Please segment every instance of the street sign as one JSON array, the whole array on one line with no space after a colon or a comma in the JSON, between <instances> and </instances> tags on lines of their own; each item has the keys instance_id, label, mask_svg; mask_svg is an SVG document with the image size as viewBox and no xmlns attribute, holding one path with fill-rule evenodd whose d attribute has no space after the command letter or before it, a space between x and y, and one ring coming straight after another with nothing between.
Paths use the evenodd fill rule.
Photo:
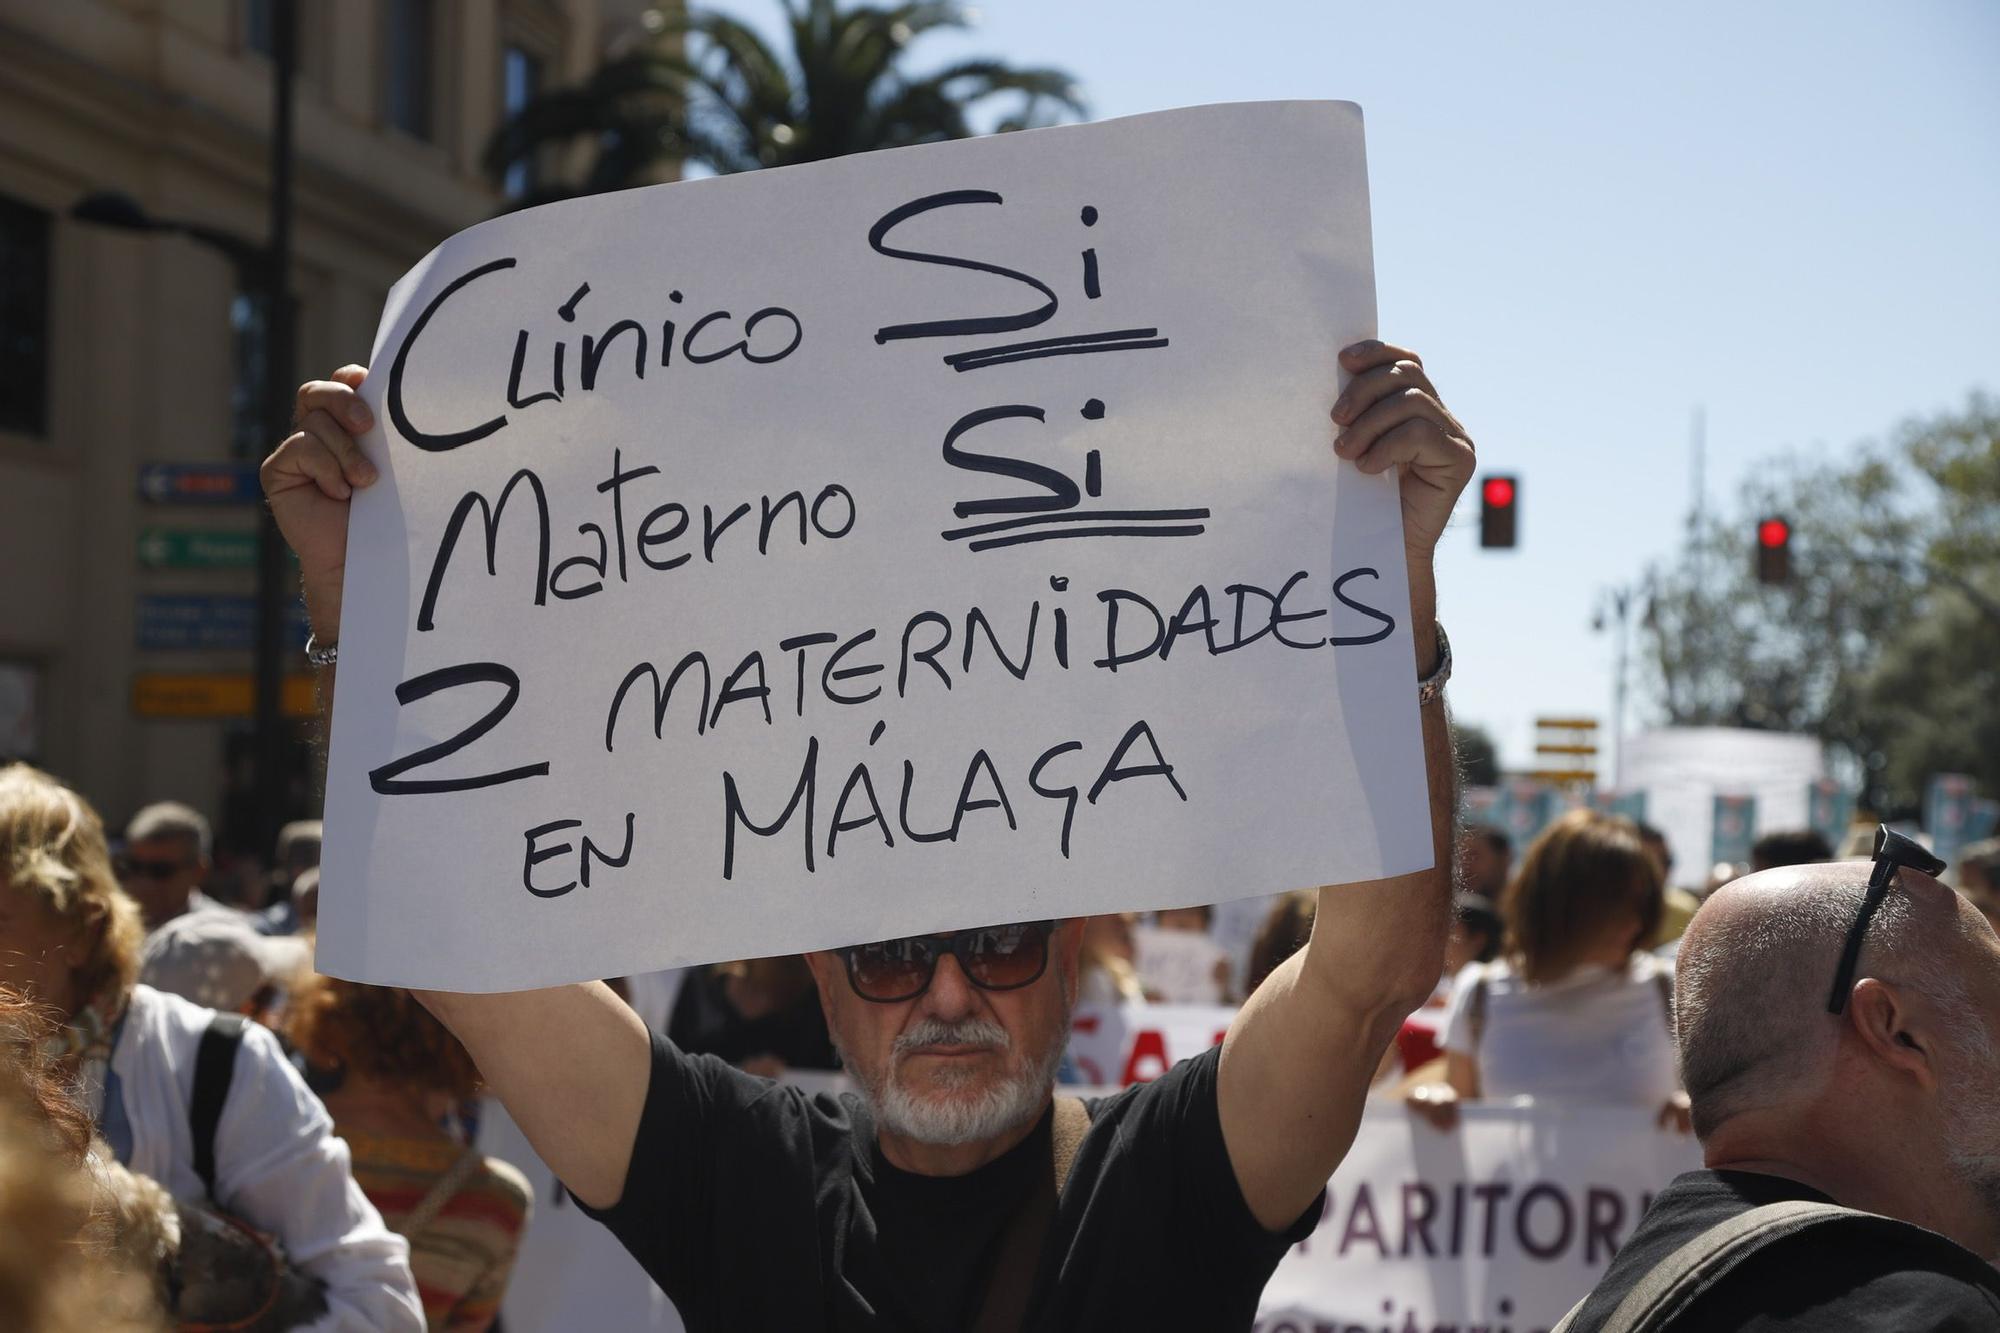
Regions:
<instances>
[{"instance_id":1,"label":"street sign","mask_svg":"<svg viewBox=\"0 0 2000 1333\"><path fill-rule=\"evenodd\" d=\"M149 527L140 532L137 543L138 562L142 567L154 569L254 569L257 562L257 534L253 531L195 530Z\"/></svg>"},{"instance_id":2,"label":"street sign","mask_svg":"<svg viewBox=\"0 0 2000 1333\"><path fill-rule=\"evenodd\" d=\"M253 651L256 638L256 598L231 594L141 594L136 600L136 646L142 651ZM295 649L304 646L308 628L303 606L294 600L286 607L286 643Z\"/></svg>"},{"instance_id":3,"label":"street sign","mask_svg":"<svg viewBox=\"0 0 2000 1333\"><path fill-rule=\"evenodd\" d=\"M142 464L138 473L138 491L140 498L152 503L214 505L253 504L262 500L256 463L241 460L191 463L159 462Z\"/></svg>"},{"instance_id":4,"label":"street sign","mask_svg":"<svg viewBox=\"0 0 2000 1333\"><path fill-rule=\"evenodd\" d=\"M208 719L248 718L254 714L255 692L253 678L248 674L153 674L135 675L133 682L133 710L137 716L155 718ZM284 716L295 719L312 717L317 709L312 677L298 675L286 677L281 686L281 709Z\"/></svg>"}]
</instances>

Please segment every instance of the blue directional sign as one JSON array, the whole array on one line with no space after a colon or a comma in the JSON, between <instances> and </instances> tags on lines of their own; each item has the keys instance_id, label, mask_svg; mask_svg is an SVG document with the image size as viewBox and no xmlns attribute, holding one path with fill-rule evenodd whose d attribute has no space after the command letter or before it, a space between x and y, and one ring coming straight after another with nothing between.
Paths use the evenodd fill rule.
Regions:
<instances>
[{"instance_id":1,"label":"blue directional sign","mask_svg":"<svg viewBox=\"0 0 2000 1333\"><path fill-rule=\"evenodd\" d=\"M144 594L137 599L137 647L143 651L254 651L256 634L256 600L251 596L220 594ZM286 643L294 648L303 646L307 632L304 608L295 602L287 608Z\"/></svg>"},{"instance_id":2,"label":"blue directional sign","mask_svg":"<svg viewBox=\"0 0 2000 1333\"><path fill-rule=\"evenodd\" d=\"M214 461L210 462L154 462L141 465L138 475L138 494L147 502L167 504L230 505L256 503L262 498L256 463L248 461Z\"/></svg>"}]
</instances>

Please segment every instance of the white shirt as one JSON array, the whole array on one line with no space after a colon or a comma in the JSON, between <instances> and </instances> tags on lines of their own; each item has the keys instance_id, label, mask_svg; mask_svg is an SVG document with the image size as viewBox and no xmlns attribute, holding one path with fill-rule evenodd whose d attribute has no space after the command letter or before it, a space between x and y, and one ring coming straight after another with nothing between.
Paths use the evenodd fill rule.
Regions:
<instances>
[{"instance_id":1,"label":"white shirt","mask_svg":"<svg viewBox=\"0 0 2000 1333\"><path fill-rule=\"evenodd\" d=\"M1530 1097L1537 1101L1662 1106L1678 1089L1673 1042L1662 990L1671 986L1672 964L1646 953L1634 953L1621 970L1589 965L1554 983L1532 987L1520 980L1507 960L1468 965L1456 978L1446 1013L1442 1041L1445 1051L1473 1057L1478 1064L1483 1099ZM1482 977L1487 990L1483 1031L1475 1038L1471 1013L1473 993Z\"/></svg>"},{"instance_id":2,"label":"white shirt","mask_svg":"<svg viewBox=\"0 0 2000 1333\"><path fill-rule=\"evenodd\" d=\"M278 1238L293 1265L325 1282L328 1312L310 1327L316 1333L422 1332L424 1321L403 1238L391 1232L352 1178L348 1149L316 1096L304 1084L268 1031L250 1022L239 1045L227 1098L215 1134L216 1194L219 1206ZM135 986L110 1064L132 1139L130 1170L149 1176L178 1198L202 1199L205 1189L193 1166L193 1133L189 1118L197 1048L213 1012L142 984Z\"/></svg>"}]
</instances>

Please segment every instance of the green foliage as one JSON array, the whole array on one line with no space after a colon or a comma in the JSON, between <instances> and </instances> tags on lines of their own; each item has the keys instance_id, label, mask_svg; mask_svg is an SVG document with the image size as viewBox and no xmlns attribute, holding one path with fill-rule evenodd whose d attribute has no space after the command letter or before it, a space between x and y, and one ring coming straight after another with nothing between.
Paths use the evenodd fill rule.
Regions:
<instances>
[{"instance_id":1,"label":"green foliage","mask_svg":"<svg viewBox=\"0 0 2000 1333\"><path fill-rule=\"evenodd\" d=\"M1453 739L1461 781L1466 786L1495 786L1499 783L1501 772L1497 748L1489 733L1476 724L1455 721L1453 725Z\"/></svg>"},{"instance_id":2,"label":"green foliage","mask_svg":"<svg viewBox=\"0 0 2000 1333\"><path fill-rule=\"evenodd\" d=\"M954 1L840 8L837 0L783 0L791 48L786 60L748 26L715 10L648 10L645 40L607 62L583 85L545 93L499 128L485 150L483 167L497 183L517 162L543 163L567 145L584 144L589 160L579 179L540 186L515 207L646 183L667 165L693 161L722 174L825 159L854 152L970 137L969 111L993 98L1009 98L1013 109L997 125L1002 131L1042 124L1050 111L1085 112L1069 75L1052 68L1019 69L994 60L970 60L917 76L902 68L908 47L926 32L967 27L966 12Z\"/></svg>"},{"instance_id":3,"label":"green foliage","mask_svg":"<svg viewBox=\"0 0 2000 1333\"><path fill-rule=\"evenodd\" d=\"M1864 777L1863 802L1885 814L1914 809L1930 772L1971 772L1988 792L2000 792L2000 404L1975 393L1963 412L1904 423L1891 442L1840 465L1794 458L1749 483L1734 514L1695 531L1679 560L1651 574L1653 596L1642 638L1658 702L1669 724L1734 726L1812 733L1855 763ZM1754 579L1753 523L1762 514L1782 514L1792 522L1792 582L1775 588Z\"/></svg>"}]
</instances>

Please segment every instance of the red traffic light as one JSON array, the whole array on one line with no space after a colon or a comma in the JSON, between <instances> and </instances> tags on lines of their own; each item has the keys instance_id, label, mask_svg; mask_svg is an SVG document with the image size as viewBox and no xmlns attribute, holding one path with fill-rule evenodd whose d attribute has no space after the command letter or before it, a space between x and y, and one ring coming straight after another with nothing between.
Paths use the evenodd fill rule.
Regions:
<instances>
[{"instance_id":1,"label":"red traffic light","mask_svg":"<svg viewBox=\"0 0 2000 1333\"><path fill-rule=\"evenodd\" d=\"M1754 570L1758 581L1766 585L1782 585L1790 582L1792 577L1790 544L1791 530L1788 520L1781 516L1764 516L1758 520L1755 532L1756 542Z\"/></svg>"},{"instance_id":2,"label":"red traffic light","mask_svg":"<svg viewBox=\"0 0 2000 1333\"><path fill-rule=\"evenodd\" d=\"M1517 546L1517 503L1519 491L1517 478L1513 475L1497 474L1485 477L1480 486L1481 508L1480 547L1490 549L1511 549Z\"/></svg>"}]
</instances>

